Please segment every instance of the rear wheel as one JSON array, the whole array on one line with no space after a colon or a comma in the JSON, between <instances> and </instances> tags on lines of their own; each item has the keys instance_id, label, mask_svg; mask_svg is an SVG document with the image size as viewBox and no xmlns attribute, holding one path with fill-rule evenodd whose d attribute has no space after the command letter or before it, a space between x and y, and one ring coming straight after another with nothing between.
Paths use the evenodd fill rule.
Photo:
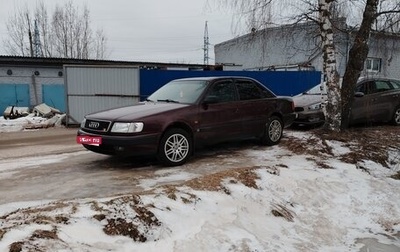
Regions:
<instances>
[{"instance_id":1,"label":"rear wheel","mask_svg":"<svg viewBox=\"0 0 400 252\"><path fill-rule=\"evenodd\" d=\"M270 145L275 145L279 143L282 137L283 131L283 124L282 120L278 117L276 116L272 116L266 124L263 136L261 140L262 144L272 146Z\"/></svg>"},{"instance_id":2,"label":"rear wheel","mask_svg":"<svg viewBox=\"0 0 400 252\"><path fill-rule=\"evenodd\" d=\"M184 164L189 158L192 150L192 140L190 134L186 131L182 129L177 128L173 128L165 132L165 133L160 142L158 149L158 158L160 162L167 166L176 166Z\"/></svg>"},{"instance_id":3,"label":"rear wheel","mask_svg":"<svg viewBox=\"0 0 400 252\"><path fill-rule=\"evenodd\" d=\"M393 115L392 119L392 123L395 125L400 125L400 106L396 108Z\"/></svg>"}]
</instances>

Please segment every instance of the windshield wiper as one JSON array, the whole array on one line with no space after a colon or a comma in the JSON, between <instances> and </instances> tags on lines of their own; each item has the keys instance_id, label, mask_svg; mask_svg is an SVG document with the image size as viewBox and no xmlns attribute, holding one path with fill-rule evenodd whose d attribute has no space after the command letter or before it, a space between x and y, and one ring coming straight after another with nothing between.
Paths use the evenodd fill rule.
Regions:
<instances>
[{"instance_id":1,"label":"windshield wiper","mask_svg":"<svg viewBox=\"0 0 400 252\"><path fill-rule=\"evenodd\" d=\"M169 99L159 99L156 101L161 102L174 103L178 103L180 102L175 100Z\"/></svg>"},{"instance_id":2,"label":"windshield wiper","mask_svg":"<svg viewBox=\"0 0 400 252\"><path fill-rule=\"evenodd\" d=\"M146 101L149 102L155 102L153 100L146 98Z\"/></svg>"}]
</instances>

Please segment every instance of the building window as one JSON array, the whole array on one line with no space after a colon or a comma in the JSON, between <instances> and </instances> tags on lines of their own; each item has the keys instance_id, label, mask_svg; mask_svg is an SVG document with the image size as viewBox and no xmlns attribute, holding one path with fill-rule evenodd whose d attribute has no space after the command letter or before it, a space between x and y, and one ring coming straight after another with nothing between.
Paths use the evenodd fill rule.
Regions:
<instances>
[{"instance_id":1,"label":"building window","mask_svg":"<svg viewBox=\"0 0 400 252\"><path fill-rule=\"evenodd\" d=\"M367 58L366 63L366 71L371 72L380 72L381 70L381 59L379 58Z\"/></svg>"}]
</instances>

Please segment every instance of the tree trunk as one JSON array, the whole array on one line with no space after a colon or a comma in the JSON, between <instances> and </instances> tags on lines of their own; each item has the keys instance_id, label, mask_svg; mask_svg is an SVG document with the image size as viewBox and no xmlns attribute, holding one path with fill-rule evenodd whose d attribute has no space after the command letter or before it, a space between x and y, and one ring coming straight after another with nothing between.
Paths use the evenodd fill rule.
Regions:
<instances>
[{"instance_id":1,"label":"tree trunk","mask_svg":"<svg viewBox=\"0 0 400 252\"><path fill-rule=\"evenodd\" d=\"M319 16L321 36L322 40L323 52L323 73L325 78L327 90L327 102L326 106L322 106L325 113L326 120L325 127L331 130L336 131L340 131L341 113L340 91L339 80L339 75L337 71L336 62L335 47L333 37L333 31L332 24L330 20L330 14L329 10L331 5L334 0L318 0L319 8Z\"/></svg>"},{"instance_id":2,"label":"tree trunk","mask_svg":"<svg viewBox=\"0 0 400 252\"><path fill-rule=\"evenodd\" d=\"M378 3L379 5L379 0L367 0L367 1L363 15L363 20L361 24L360 28L357 33L353 44L349 52L349 60L345 72L343 79L341 91L342 109L342 118L341 129L345 129L349 127L351 112L351 108L354 97L355 89L357 81L360 76L362 70L363 70L365 61L368 55L369 48L367 43L369 39L372 26L376 19L377 9Z\"/></svg>"}]
</instances>

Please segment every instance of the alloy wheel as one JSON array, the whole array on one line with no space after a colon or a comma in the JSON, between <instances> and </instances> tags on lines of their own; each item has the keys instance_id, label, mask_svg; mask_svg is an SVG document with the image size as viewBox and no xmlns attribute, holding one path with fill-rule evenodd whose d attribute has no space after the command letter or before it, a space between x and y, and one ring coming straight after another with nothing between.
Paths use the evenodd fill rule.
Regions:
<instances>
[{"instance_id":1,"label":"alloy wheel","mask_svg":"<svg viewBox=\"0 0 400 252\"><path fill-rule=\"evenodd\" d=\"M272 141L273 142L277 142L281 138L282 130L282 125L279 120L274 120L270 123L268 131L269 137Z\"/></svg>"},{"instance_id":2,"label":"alloy wheel","mask_svg":"<svg viewBox=\"0 0 400 252\"><path fill-rule=\"evenodd\" d=\"M176 163L180 162L186 158L188 156L189 152L189 142L187 138L184 135L180 134L172 134L166 141L164 147L164 151L165 155L171 162Z\"/></svg>"}]
</instances>

